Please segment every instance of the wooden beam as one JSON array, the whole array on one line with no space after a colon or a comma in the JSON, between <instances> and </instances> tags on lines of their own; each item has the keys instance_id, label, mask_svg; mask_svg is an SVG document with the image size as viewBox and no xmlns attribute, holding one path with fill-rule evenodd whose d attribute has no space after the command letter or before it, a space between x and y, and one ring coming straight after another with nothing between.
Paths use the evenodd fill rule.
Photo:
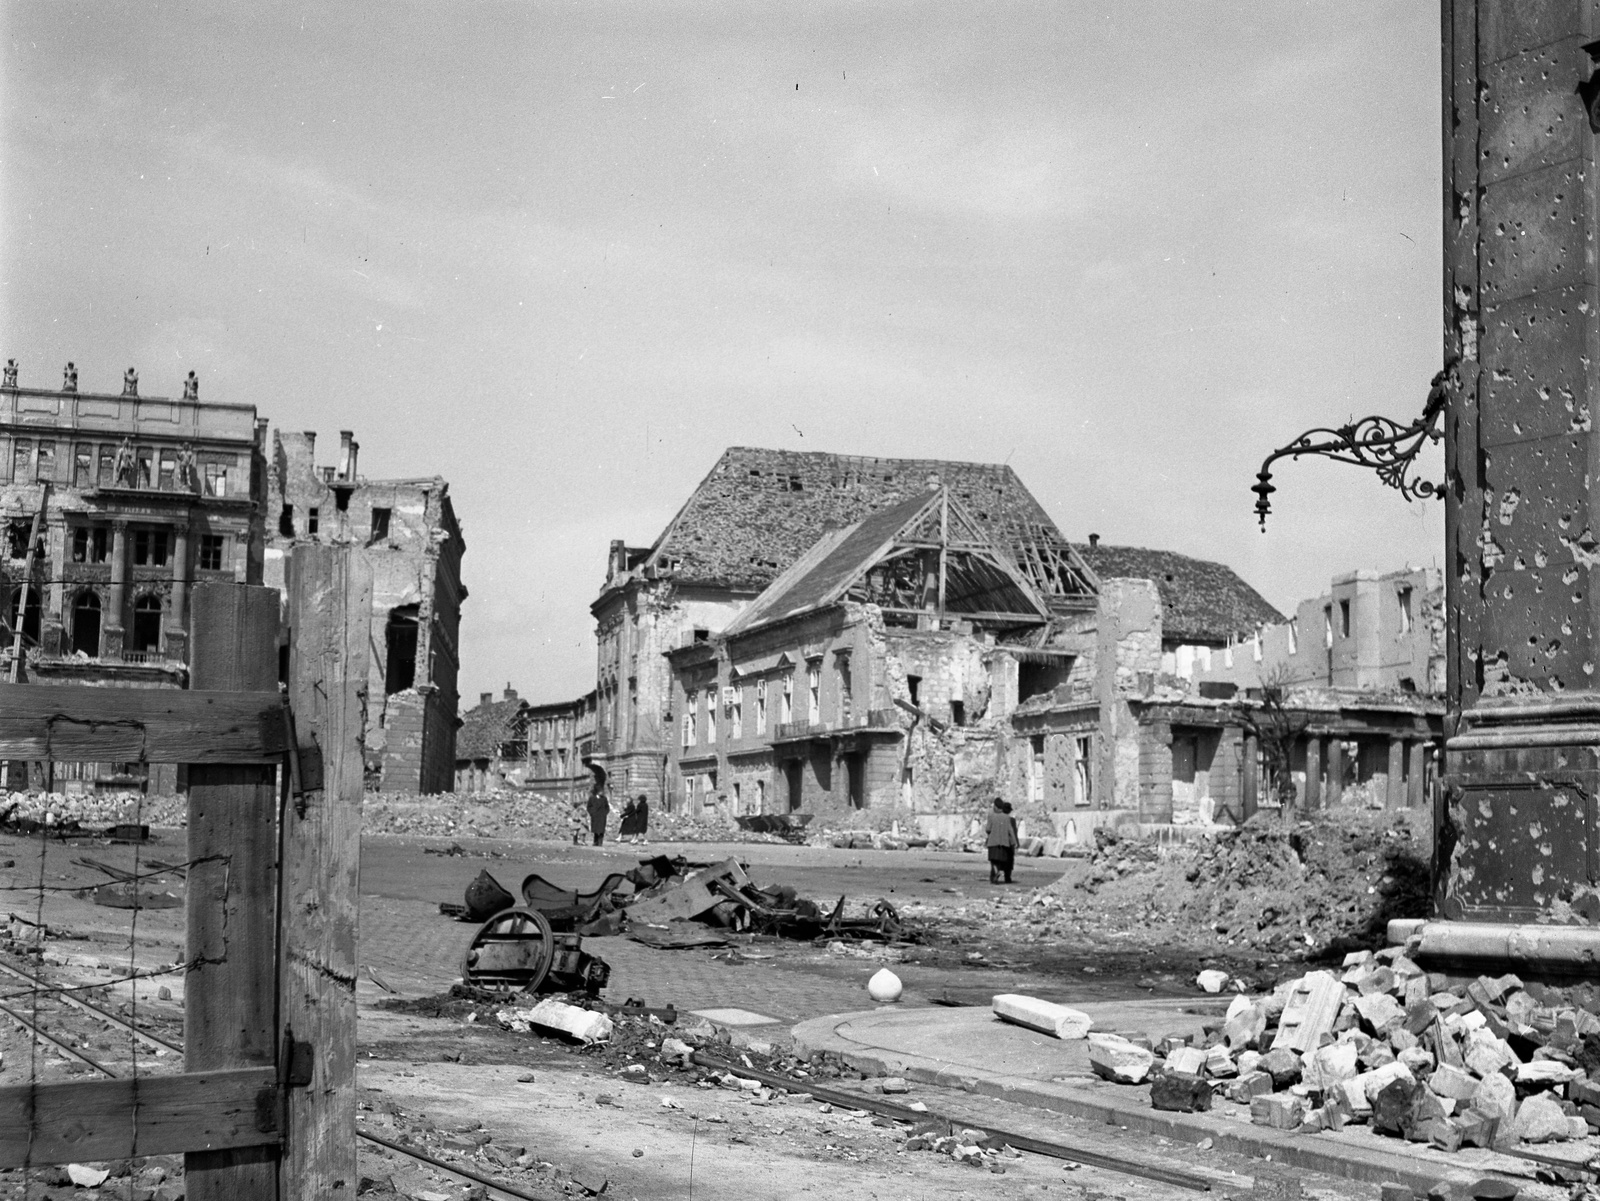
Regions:
<instances>
[{"instance_id":1,"label":"wooden beam","mask_svg":"<svg viewBox=\"0 0 1600 1201\"><path fill-rule=\"evenodd\" d=\"M222 1071L0 1087L0 1169L182 1153L195 1148L235 1148L277 1145L280 1141L277 1077L272 1067Z\"/></svg>"},{"instance_id":2,"label":"wooden beam","mask_svg":"<svg viewBox=\"0 0 1600 1201\"><path fill-rule=\"evenodd\" d=\"M277 804L276 769L266 764L191 764L189 768L187 914L185 1002L185 1068L191 1072L275 1066L278 1050L275 1021ZM192 595L191 683L205 690L261 694L277 688L280 593L274 588L226 583L200 583ZM186 1196L192 1201L277 1201L279 1150L275 1145L191 1150L185 1157Z\"/></svg>"},{"instance_id":3,"label":"wooden beam","mask_svg":"<svg viewBox=\"0 0 1600 1201\"><path fill-rule=\"evenodd\" d=\"M294 547L289 565L290 699L296 721L297 787L285 809L281 837L282 888L279 963L279 1015L283 1037L310 1043L315 1050L310 1085L288 1091L287 1139L280 1177L283 1197L318 1198L353 1196L358 1183L355 1120L356 985L359 845L364 766L363 753L372 597L371 567L347 547L304 545Z\"/></svg>"},{"instance_id":4,"label":"wooden beam","mask_svg":"<svg viewBox=\"0 0 1600 1201\"><path fill-rule=\"evenodd\" d=\"M282 702L276 692L234 692L0 684L0 759L54 760L67 762L238 763L278 762L288 747Z\"/></svg>"}]
</instances>

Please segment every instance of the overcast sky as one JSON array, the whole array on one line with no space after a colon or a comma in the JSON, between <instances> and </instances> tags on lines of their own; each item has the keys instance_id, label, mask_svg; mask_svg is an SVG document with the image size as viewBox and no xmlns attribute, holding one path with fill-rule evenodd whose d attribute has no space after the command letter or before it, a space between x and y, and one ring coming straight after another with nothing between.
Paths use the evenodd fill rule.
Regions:
<instances>
[{"instance_id":1,"label":"overcast sky","mask_svg":"<svg viewBox=\"0 0 1600 1201\"><path fill-rule=\"evenodd\" d=\"M123 368L137 365L145 394L176 394L193 368L204 399L253 404L278 427L319 430L331 463L340 427L355 429L367 477L442 474L466 530L462 698L511 683L536 701L580 694L595 680L591 617L610 538L648 545L727 445L1010 462L1068 536L1159 547L1228 563L1285 612L1344 570L1438 564L1444 536L1439 505L1404 502L1367 472L1317 463L1284 466L1268 533L1256 533L1249 489L1263 454L1307 427L1379 411L1410 419L1441 356L1438 7L1381 3L757 3L95 4L6 3L0 179L0 356L20 359L23 385L55 386L72 358L86 390L119 390Z\"/></svg>"}]
</instances>

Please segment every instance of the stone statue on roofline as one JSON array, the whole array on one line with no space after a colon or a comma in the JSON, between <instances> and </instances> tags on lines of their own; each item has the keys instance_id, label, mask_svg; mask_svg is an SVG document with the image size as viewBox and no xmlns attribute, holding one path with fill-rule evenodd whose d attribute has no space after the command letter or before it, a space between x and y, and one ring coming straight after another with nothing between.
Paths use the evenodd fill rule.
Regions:
<instances>
[{"instance_id":1,"label":"stone statue on roofline","mask_svg":"<svg viewBox=\"0 0 1600 1201\"><path fill-rule=\"evenodd\" d=\"M122 395L135 398L138 394L138 376L135 368L131 367L125 370Z\"/></svg>"},{"instance_id":2,"label":"stone statue on roofline","mask_svg":"<svg viewBox=\"0 0 1600 1201\"><path fill-rule=\"evenodd\" d=\"M118 446L115 459L114 479L117 486L135 487L135 464L133 447L130 438L124 437Z\"/></svg>"},{"instance_id":3,"label":"stone statue on roofline","mask_svg":"<svg viewBox=\"0 0 1600 1201\"><path fill-rule=\"evenodd\" d=\"M63 392L76 392L78 388L78 372L73 362L69 361L65 366L62 389Z\"/></svg>"},{"instance_id":4,"label":"stone statue on roofline","mask_svg":"<svg viewBox=\"0 0 1600 1201\"><path fill-rule=\"evenodd\" d=\"M198 399L198 378L195 370L190 370L185 379L184 383L183 400L194 401Z\"/></svg>"},{"instance_id":5,"label":"stone statue on roofline","mask_svg":"<svg viewBox=\"0 0 1600 1201\"><path fill-rule=\"evenodd\" d=\"M18 363L14 357L6 360L4 371L4 377L3 386L10 388L18 387Z\"/></svg>"}]
</instances>

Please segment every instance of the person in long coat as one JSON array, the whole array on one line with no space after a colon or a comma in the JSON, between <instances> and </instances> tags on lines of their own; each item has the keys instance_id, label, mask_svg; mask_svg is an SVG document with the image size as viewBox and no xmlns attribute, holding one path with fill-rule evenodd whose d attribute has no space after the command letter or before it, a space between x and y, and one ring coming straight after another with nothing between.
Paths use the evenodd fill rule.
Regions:
<instances>
[{"instance_id":1,"label":"person in long coat","mask_svg":"<svg viewBox=\"0 0 1600 1201\"><path fill-rule=\"evenodd\" d=\"M587 808L594 846L603 846L607 821L609 816L610 805L603 787L597 785L592 791L587 804Z\"/></svg>"},{"instance_id":2,"label":"person in long coat","mask_svg":"<svg viewBox=\"0 0 1600 1201\"><path fill-rule=\"evenodd\" d=\"M1018 841L1014 822L1003 799L996 797L988 817L986 841L991 883L1011 883L1015 850Z\"/></svg>"},{"instance_id":3,"label":"person in long coat","mask_svg":"<svg viewBox=\"0 0 1600 1201\"><path fill-rule=\"evenodd\" d=\"M635 833L638 839L642 841L647 840L649 815L648 799L646 794L640 794L637 799L635 809Z\"/></svg>"}]
</instances>

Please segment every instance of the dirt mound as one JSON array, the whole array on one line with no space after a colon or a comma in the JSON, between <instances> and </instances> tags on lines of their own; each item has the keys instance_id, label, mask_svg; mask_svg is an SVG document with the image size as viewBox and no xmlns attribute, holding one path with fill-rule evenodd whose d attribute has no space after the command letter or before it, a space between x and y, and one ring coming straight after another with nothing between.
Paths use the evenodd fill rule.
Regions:
<instances>
[{"instance_id":1,"label":"dirt mound","mask_svg":"<svg viewBox=\"0 0 1600 1201\"><path fill-rule=\"evenodd\" d=\"M1098 829L1090 872L1072 884L1060 883L1051 889L1086 932L1138 931L1140 938L1243 947L1278 956L1308 956L1382 944L1389 919L1426 915L1429 873L1427 831L1414 826L1409 812L1371 814L1344 810L1289 824L1273 816L1259 816L1244 826L1172 848Z\"/></svg>"}]
</instances>

